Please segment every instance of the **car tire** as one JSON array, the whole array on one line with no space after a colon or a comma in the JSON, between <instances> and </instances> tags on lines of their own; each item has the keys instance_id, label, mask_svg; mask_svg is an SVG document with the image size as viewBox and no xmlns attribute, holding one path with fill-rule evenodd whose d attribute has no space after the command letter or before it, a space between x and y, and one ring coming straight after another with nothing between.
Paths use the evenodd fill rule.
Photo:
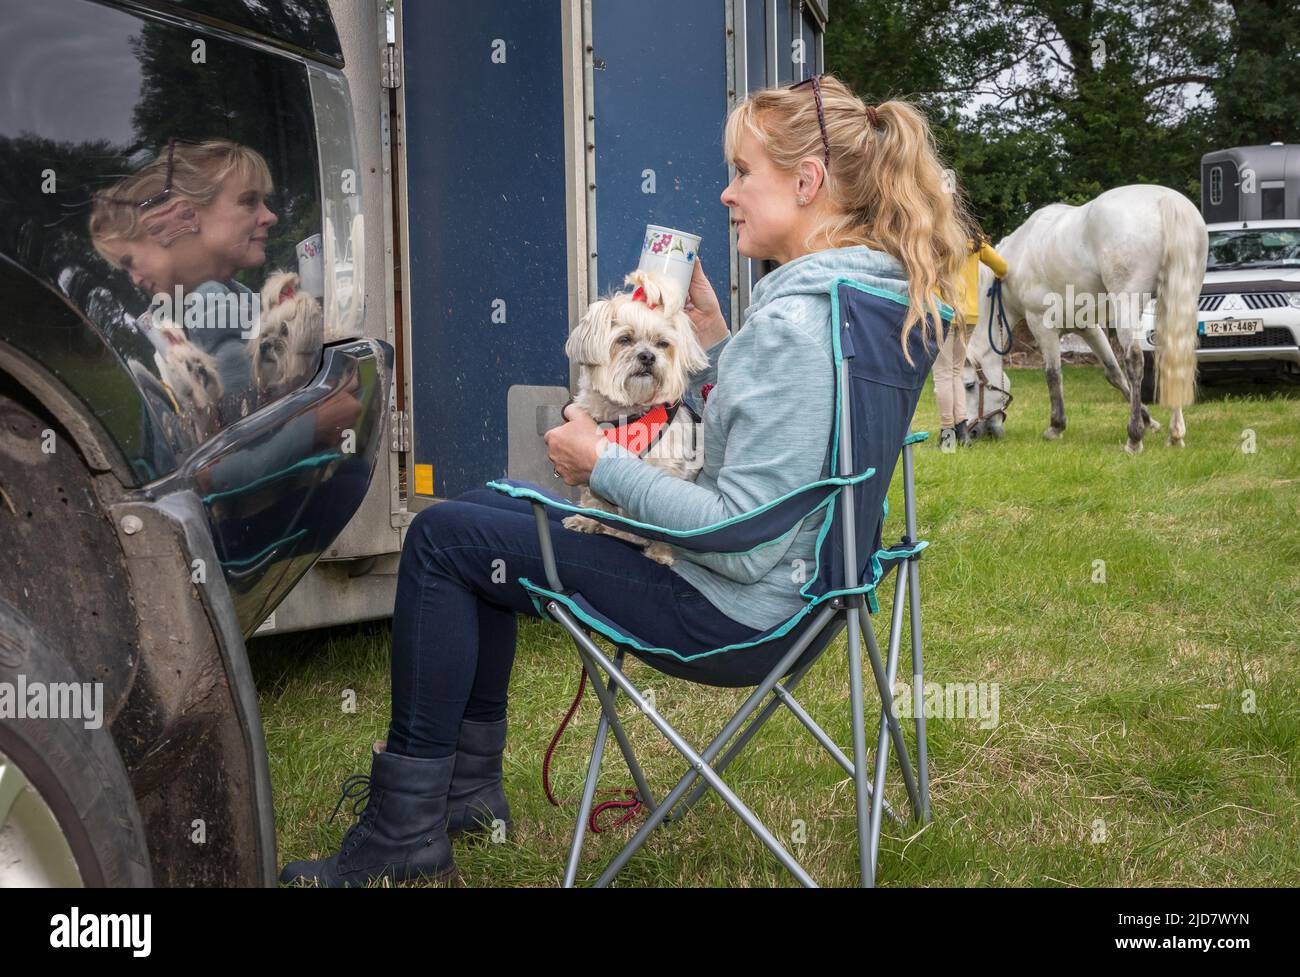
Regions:
<instances>
[{"instance_id":1,"label":"car tire","mask_svg":"<svg viewBox=\"0 0 1300 977\"><path fill-rule=\"evenodd\" d=\"M88 730L83 718L10 718L0 719L0 887L25 886L148 887L153 882L146 836L129 778L106 723ZM67 660L44 641L14 606L0 597L0 683L8 683L16 700L20 674L28 690L34 682L56 683L81 681Z\"/></svg>"},{"instance_id":2,"label":"car tire","mask_svg":"<svg viewBox=\"0 0 1300 977\"><path fill-rule=\"evenodd\" d=\"M1144 352L1143 354L1144 364L1140 395L1142 404L1152 404L1155 399L1155 367L1153 354Z\"/></svg>"}]
</instances>

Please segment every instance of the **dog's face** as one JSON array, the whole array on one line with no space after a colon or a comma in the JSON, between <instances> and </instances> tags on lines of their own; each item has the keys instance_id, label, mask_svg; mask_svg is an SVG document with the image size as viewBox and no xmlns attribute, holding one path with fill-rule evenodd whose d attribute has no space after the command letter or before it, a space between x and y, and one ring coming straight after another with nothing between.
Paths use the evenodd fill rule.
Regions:
<instances>
[{"instance_id":1,"label":"dog's face","mask_svg":"<svg viewBox=\"0 0 1300 977\"><path fill-rule=\"evenodd\" d=\"M636 407L677 401L685 392L689 376L708 366L708 357L700 345L676 288L654 273L637 271L628 276L625 282L639 289L647 301L634 300L632 290L592 303L566 344L566 354L582 368L582 383L617 406Z\"/></svg>"},{"instance_id":2,"label":"dog's face","mask_svg":"<svg viewBox=\"0 0 1300 977\"><path fill-rule=\"evenodd\" d=\"M219 373L213 360L209 355L189 345L179 356L180 365L188 379L193 402L197 408L204 409L213 405L221 398L222 388Z\"/></svg>"},{"instance_id":3,"label":"dog's face","mask_svg":"<svg viewBox=\"0 0 1300 977\"><path fill-rule=\"evenodd\" d=\"M260 317L251 345L254 380L257 388L263 395L278 396L307 378L319 356L323 330L323 319L319 306L313 297L300 289L298 275L288 272L275 272L262 288Z\"/></svg>"},{"instance_id":4,"label":"dog's face","mask_svg":"<svg viewBox=\"0 0 1300 977\"><path fill-rule=\"evenodd\" d=\"M257 338L255 350L255 374L259 388L264 390L285 377L289 346L289 325L287 321L280 321L260 330Z\"/></svg>"},{"instance_id":5,"label":"dog's face","mask_svg":"<svg viewBox=\"0 0 1300 977\"><path fill-rule=\"evenodd\" d=\"M172 390L182 410L205 410L214 406L223 396L223 388L219 371L213 358L184 337L183 331L173 323L163 322L162 334L167 340L167 355L156 357L163 379Z\"/></svg>"}]
</instances>

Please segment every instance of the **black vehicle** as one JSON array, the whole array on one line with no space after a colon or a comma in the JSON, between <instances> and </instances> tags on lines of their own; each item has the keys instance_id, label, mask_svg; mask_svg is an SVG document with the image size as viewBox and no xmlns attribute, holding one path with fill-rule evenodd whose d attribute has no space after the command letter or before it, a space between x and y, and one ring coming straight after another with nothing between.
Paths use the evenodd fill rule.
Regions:
<instances>
[{"instance_id":1,"label":"black vehicle","mask_svg":"<svg viewBox=\"0 0 1300 977\"><path fill-rule=\"evenodd\" d=\"M0 884L271 885L277 872L271 790L259 712L243 643L344 528L366 495L382 444L393 366L393 348L361 333L363 291L351 279L362 258L360 178L340 41L325 0L0 1L0 351Z\"/></svg>"}]
</instances>

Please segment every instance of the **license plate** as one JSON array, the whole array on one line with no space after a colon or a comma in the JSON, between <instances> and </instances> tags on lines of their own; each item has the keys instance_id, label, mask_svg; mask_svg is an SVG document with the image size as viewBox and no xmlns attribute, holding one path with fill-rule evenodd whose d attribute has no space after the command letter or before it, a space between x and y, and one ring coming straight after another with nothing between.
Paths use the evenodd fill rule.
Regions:
<instances>
[{"instance_id":1,"label":"license plate","mask_svg":"<svg viewBox=\"0 0 1300 977\"><path fill-rule=\"evenodd\" d=\"M1200 322L1198 330L1199 334L1207 336L1218 336L1251 335L1262 331L1264 327L1263 319L1228 319L1226 320L1215 320Z\"/></svg>"}]
</instances>

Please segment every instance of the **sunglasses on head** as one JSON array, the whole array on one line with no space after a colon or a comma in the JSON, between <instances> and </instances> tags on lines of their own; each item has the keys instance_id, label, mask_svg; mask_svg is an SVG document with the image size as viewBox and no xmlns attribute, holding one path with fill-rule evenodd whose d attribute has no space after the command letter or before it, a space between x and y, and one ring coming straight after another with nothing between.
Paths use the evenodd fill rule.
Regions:
<instances>
[{"instance_id":1,"label":"sunglasses on head","mask_svg":"<svg viewBox=\"0 0 1300 977\"><path fill-rule=\"evenodd\" d=\"M169 137L167 144L167 166L163 190L140 201L116 197L105 192L97 194L98 198L107 202L125 206L135 207L140 210L146 210L165 202L173 192L174 158L174 149L177 144L198 145L191 140L183 139L176 137Z\"/></svg>"},{"instance_id":2,"label":"sunglasses on head","mask_svg":"<svg viewBox=\"0 0 1300 977\"><path fill-rule=\"evenodd\" d=\"M818 74L789 86L789 91L796 91L810 84L814 94L821 136L824 148L824 156L825 168L829 170L830 156L830 148L827 130L825 125L823 105L820 88L819 79L822 75Z\"/></svg>"}]
</instances>

